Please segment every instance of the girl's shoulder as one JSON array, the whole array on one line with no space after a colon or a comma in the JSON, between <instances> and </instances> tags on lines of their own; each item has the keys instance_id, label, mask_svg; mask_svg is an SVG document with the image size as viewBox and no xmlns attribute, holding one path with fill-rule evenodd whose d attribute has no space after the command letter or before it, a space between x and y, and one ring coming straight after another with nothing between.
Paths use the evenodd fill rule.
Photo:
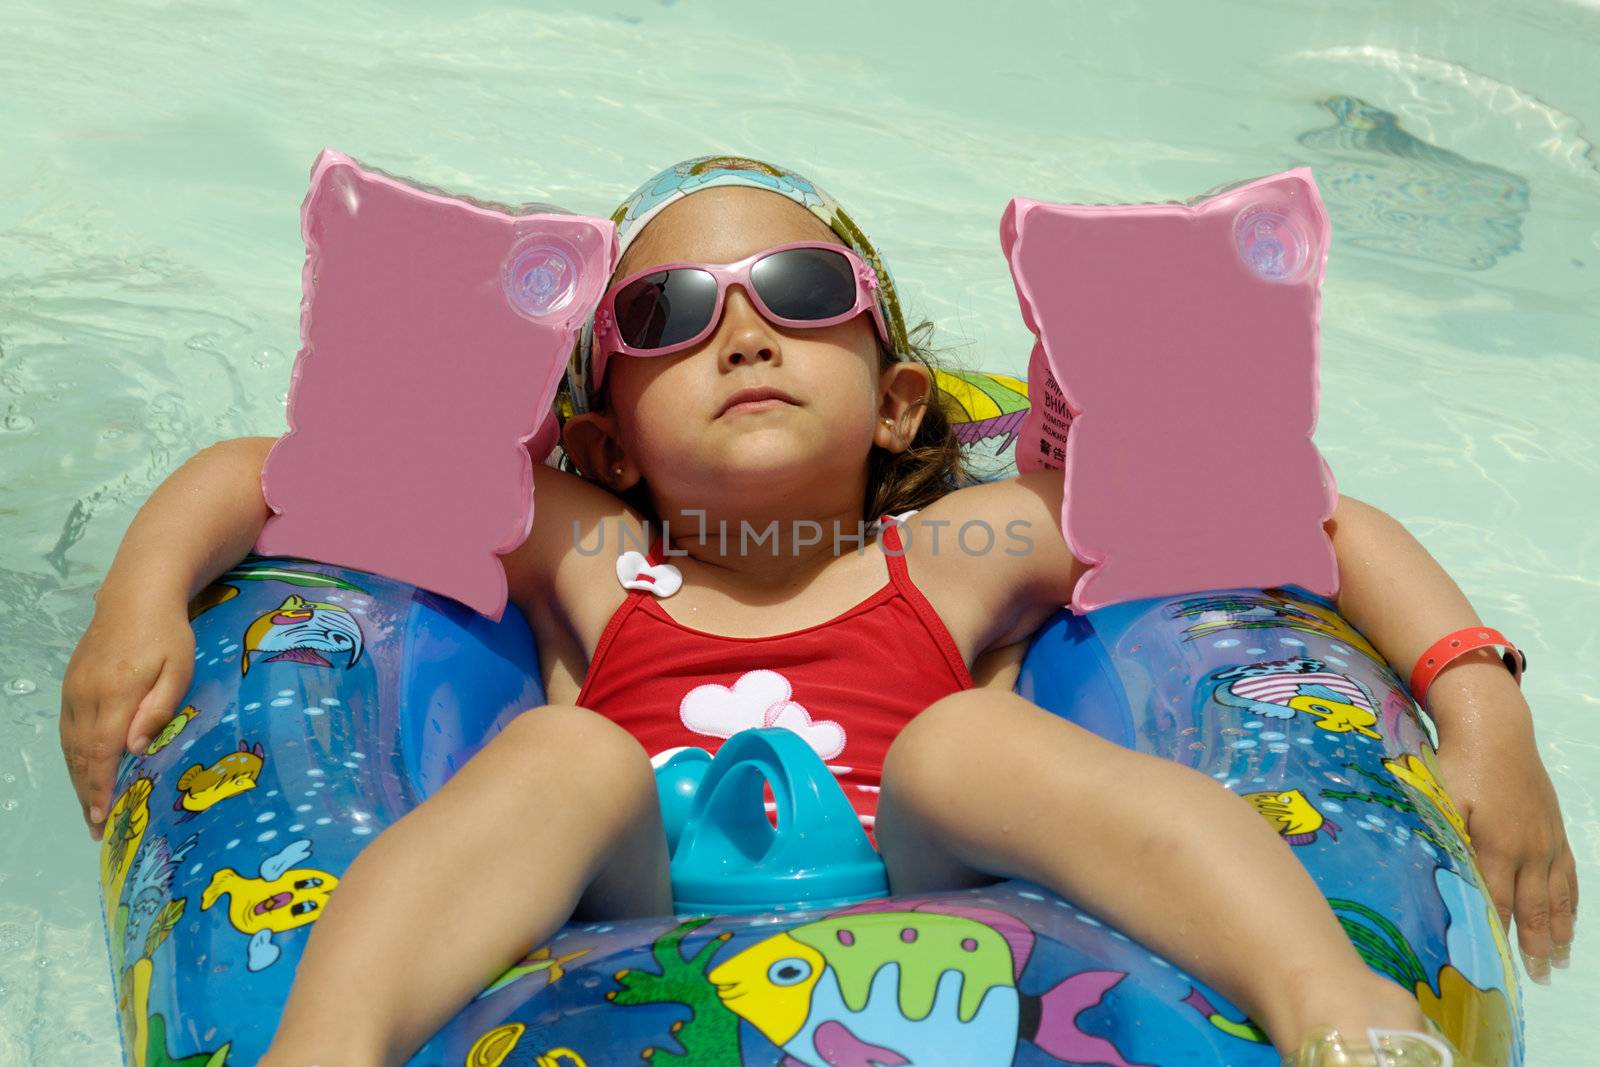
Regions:
<instances>
[{"instance_id":1,"label":"girl's shoulder","mask_svg":"<svg viewBox=\"0 0 1600 1067\"><path fill-rule=\"evenodd\" d=\"M1063 479L1060 471L1044 471L975 485L948 493L907 520L904 538L908 557L921 585L958 592L941 597L930 591L930 599L947 601L940 613L975 614L986 635L978 645L979 652L1021 641L1068 600L1084 569L1066 545L1061 530Z\"/></svg>"},{"instance_id":2,"label":"girl's shoulder","mask_svg":"<svg viewBox=\"0 0 1600 1067\"><path fill-rule=\"evenodd\" d=\"M920 513L951 518L984 519L989 511L986 522L998 517L1017 517L1025 520L1035 518L1030 512L1035 502L1058 517L1062 498L1063 472L1046 470L1016 475L1007 478L985 481L947 493ZM1017 512L1015 516L999 514Z\"/></svg>"},{"instance_id":3,"label":"girl's shoulder","mask_svg":"<svg viewBox=\"0 0 1600 1067\"><path fill-rule=\"evenodd\" d=\"M595 576L614 572L616 549L596 551L596 545L611 546L621 543L643 543L646 527L643 517L614 494L577 476L541 463L533 465L534 517L529 535L519 547L503 557L512 598L526 609L529 601L547 607L573 602L567 594L587 589L593 592Z\"/></svg>"}]
</instances>

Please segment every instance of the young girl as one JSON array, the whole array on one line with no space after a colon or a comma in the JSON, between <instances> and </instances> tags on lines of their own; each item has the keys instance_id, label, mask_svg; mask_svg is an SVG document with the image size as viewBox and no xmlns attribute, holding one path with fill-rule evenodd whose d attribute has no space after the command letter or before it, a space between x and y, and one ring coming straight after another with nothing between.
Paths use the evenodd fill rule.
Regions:
<instances>
[{"instance_id":1,"label":"young girl","mask_svg":"<svg viewBox=\"0 0 1600 1067\"><path fill-rule=\"evenodd\" d=\"M1412 995L1364 966L1307 874L1254 811L1199 774L1109 744L1010 693L1022 642L1068 599L1083 569L1059 536L1061 476L1048 474L960 488L957 452L924 364L912 354L889 277L864 236L833 202L798 176L749 160L680 163L644 185L620 220L625 253L575 368L563 441L577 475L535 465L538 520L527 542L504 559L511 591L539 638L549 704L520 716L431 799L379 836L350 868L311 937L267 1065L399 1063L502 969L578 912L616 918L670 913L666 846L648 756L681 743L711 747L714 729L679 702L698 685L790 685L805 729L837 724L852 770L843 781L875 832L896 895L1026 877L1078 902L1234 998L1287 1054L1374 1029L1410 1063L1439 1063ZM250 549L266 516L256 482L269 440L250 439L202 452L154 495L130 528L64 684L63 745L91 826L103 820L117 747L141 749L183 696L194 647L182 611L187 598ZM1446 741L1440 753L1504 910L1516 903L1531 975L1570 941L1575 875L1552 789L1533 748L1527 710L1512 679L1486 652L1461 661L1438 680L1430 702ZM1394 663L1409 664L1440 634L1478 622L1448 577L1391 520L1346 500L1329 526L1344 575L1339 607ZM955 549L951 532L972 521L1025 524L1032 551L973 555ZM916 513L856 550L861 521L910 509ZM1150 804L1137 808L1096 802L1135 777ZM652 543L648 559L592 550L596 544ZM1261 883L1275 886L1274 909L1250 906ZM1495 775L1474 751L1482 737L1493 745ZM671 533L667 544L646 536L650 517ZM1177 822L1153 823L1149 810L1182 813Z\"/></svg>"}]
</instances>

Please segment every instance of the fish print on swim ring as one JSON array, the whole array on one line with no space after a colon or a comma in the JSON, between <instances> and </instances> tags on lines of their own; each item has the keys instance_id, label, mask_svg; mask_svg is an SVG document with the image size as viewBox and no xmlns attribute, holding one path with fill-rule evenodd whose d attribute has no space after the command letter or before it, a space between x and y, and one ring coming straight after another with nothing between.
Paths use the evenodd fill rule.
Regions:
<instances>
[{"instance_id":1,"label":"fish print on swim ring","mask_svg":"<svg viewBox=\"0 0 1600 1067\"><path fill-rule=\"evenodd\" d=\"M278 607L256 618L246 630L240 662L242 675L248 675L252 654L262 657L263 662L285 661L321 667L334 667L329 655L347 654L346 669L352 668L361 657L363 646L362 631L350 613L336 604L308 601L290 594Z\"/></svg>"},{"instance_id":2,"label":"fish print on swim ring","mask_svg":"<svg viewBox=\"0 0 1600 1067\"><path fill-rule=\"evenodd\" d=\"M1066 1062L1132 1067L1109 1041L1082 1031L1075 1021L1127 975L1121 971L1095 970L1072 975L1039 996L1024 995L1016 985L1032 953L1036 937L1027 924L998 910L949 902L901 901L866 905L761 940L708 971L724 1006L756 1027L796 1063L818 1067L849 1064L983 1064L1011 1062L1021 1039Z\"/></svg>"},{"instance_id":3,"label":"fish print on swim ring","mask_svg":"<svg viewBox=\"0 0 1600 1067\"><path fill-rule=\"evenodd\" d=\"M1290 719L1300 712L1316 717L1316 726L1331 733L1354 732L1379 741L1377 702L1367 688L1353 678L1327 670L1323 661L1307 658L1234 667L1215 673L1209 680L1218 684L1213 694L1219 703L1271 718Z\"/></svg>"}]
</instances>

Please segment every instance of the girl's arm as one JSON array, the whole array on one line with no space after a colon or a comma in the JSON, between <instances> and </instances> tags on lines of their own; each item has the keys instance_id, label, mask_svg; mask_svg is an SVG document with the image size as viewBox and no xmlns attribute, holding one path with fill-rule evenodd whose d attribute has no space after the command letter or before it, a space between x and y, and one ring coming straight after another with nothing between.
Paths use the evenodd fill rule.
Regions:
<instances>
[{"instance_id":1,"label":"girl's arm","mask_svg":"<svg viewBox=\"0 0 1600 1067\"><path fill-rule=\"evenodd\" d=\"M535 514L530 534L518 548L502 557L511 600L518 605L536 633L549 701L553 703L574 702L587 669L589 655L625 595L616 578L616 561L623 548L645 544L643 520L618 497L584 479L541 463L534 465Z\"/></svg>"},{"instance_id":2,"label":"girl's arm","mask_svg":"<svg viewBox=\"0 0 1600 1067\"><path fill-rule=\"evenodd\" d=\"M60 729L63 752L90 834L98 841L110 804L113 775L122 750L141 750L172 715L193 674L194 637L187 620L187 603L198 591L248 553L269 515L260 490L260 470L274 438L241 438L205 448L173 473L152 495L136 515L95 598L95 612L66 669L63 683Z\"/></svg>"},{"instance_id":3,"label":"girl's arm","mask_svg":"<svg viewBox=\"0 0 1600 1067\"><path fill-rule=\"evenodd\" d=\"M1447 788L1463 813L1491 896L1508 930L1513 913L1530 978L1547 983L1549 962L1566 967L1578 892L1575 862L1563 825L1556 794L1538 754L1530 710L1518 685L1492 650L1482 648L1455 661L1440 674L1427 693L1428 709L1439 731L1439 759ZM1342 497L1329 528L1338 558L1341 581L1338 609L1376 646L1404 679L1427 647L1445 634L1482 623L1465 596L1430 554L1396 520L1361 502Z\"/></svg>"},{"instance_id":4,"label":"girl's arm","mask_svg":"<svg viewBox=\"0 0 1600 1067\"><path fill-rule=\"evenodd\" d=\"M1513 915L1532 979L1548 981L1548 962L1565 967L1579 892L1575 861L1564 830L1556 795L1535 746L1531 713L1518 685L1491 651L1480 650L1459 659L1440 674L1428 692L1428 706L1440 733L1439 762L1452 796L1464 814L1491 895L1507 928ZM1341 579L1338 607L1405 679L1425 648L1449 632L1482 624L1467 600L1445 571L1399 523L1371 506L1342 496L1327 529L1335 547ZM970 606L994 619L982 649L997 650L1027 637L1068 599L1083 570L1058 533L1062 486L1060 472L1039 472L952 493L927 509L959 525L962 520L1006 516L1024 521L1032 550L1015 558L991 557L991 573L954 607L953 616ZM1007 688L1016 675L995 673ZM946 577L970 588L971 580Z\"/></svg>"}]
</instances>

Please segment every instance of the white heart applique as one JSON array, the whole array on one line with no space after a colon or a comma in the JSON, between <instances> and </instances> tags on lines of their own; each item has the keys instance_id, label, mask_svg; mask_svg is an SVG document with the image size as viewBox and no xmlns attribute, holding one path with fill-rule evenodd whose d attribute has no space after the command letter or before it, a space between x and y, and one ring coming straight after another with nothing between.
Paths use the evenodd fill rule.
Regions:
<instances>
[{"instance_id":1,"label":"white heart applique","mask_svg":"<svg viewBox=\"0 0 1600 1067\"><path fill-rule=\"evenodd\" d=\"M825 760L842 753L845 743L845 730L835 721L814 722L803 706L791 700L793 686L784 676L772 670L756 670L745 673L731 687L714 684L697 686L685 695L680 705L680 717L687 728L697 733L726 738L742 730L766 726L785 728L796 733Z\"/></svg>"},{"instance_id":2,"label":"white heart applique","mask_svg":"<svg viewBox=\"0 0 1600 1067\"><path fill-rule=\"evenodd\" d=\"M682 575L679 569L668 563L649 565L645 556L638 552L630 550L622 553L617 557L616 570L618 580L624 588L632 590L646 590L659 597L669 597L682 587Z\"/></svg>"}]
</instances>

